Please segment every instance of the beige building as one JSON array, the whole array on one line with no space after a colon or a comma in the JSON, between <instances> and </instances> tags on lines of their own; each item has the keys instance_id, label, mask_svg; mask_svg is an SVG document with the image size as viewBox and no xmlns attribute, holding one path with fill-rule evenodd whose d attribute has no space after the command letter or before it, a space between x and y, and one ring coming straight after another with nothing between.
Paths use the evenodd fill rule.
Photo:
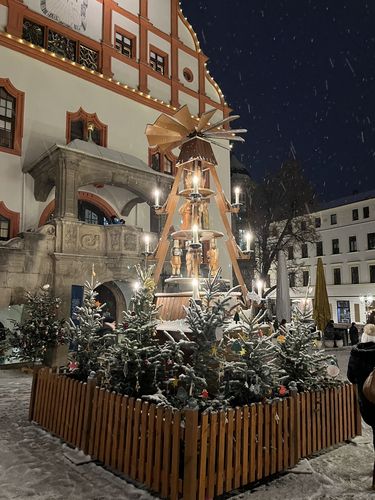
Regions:
<instances>
[{"instance_id":1,"label":"beige building","mask_svg":"<svg viewBox=\"0 0 375 500\"><path fill-rule=\"evenodd\" d=\"M206 69L206 57L201 51L197 37L181 11L178 0L81 0L77 1L25 0L0 0L0 232L0 320L7 325L10 317L19 317L25 290L32 290L48 282L63 300L63 315L69 315L72 303L94 266L97 277L101 282L100 297L118 317L126 305L134 278L133 265L141 259L144 232L151 233L153 245L157 244L160 221L153 216L153 192L157 186L166 198L176 169L176 156L149 150L144 132L147 123L152 123L161 112L172 113L186 103L194 116L215 107L218 120L231 112L219 88ZM214 147L219 166L219 174L224 190L230 199L230 166L228 150ZM109 223L113 217L125 220L125 225ZM218 224L218 216L214 211L212 225ZM224 270L224 276L232 272L229 268Z\"/></svg>"}]
</instances>

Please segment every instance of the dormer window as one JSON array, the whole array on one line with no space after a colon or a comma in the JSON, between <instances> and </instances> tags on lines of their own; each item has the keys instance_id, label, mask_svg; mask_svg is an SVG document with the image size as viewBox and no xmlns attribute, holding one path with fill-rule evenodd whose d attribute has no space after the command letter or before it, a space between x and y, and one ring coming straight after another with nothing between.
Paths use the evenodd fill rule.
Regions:
<instances>
[{"instance_id":1,"label":"dormer window","mask_svg":"<svg viewBox=\"0 0 375 500\"><path fill-rule=\"evenodd\" d=\"M100 146L107 147L107 126L100 121L95 113L86 113L81 107L77 112L73 113L67 112L67 144L76 139L93 142Z\"/></svg>"}]
</instances>

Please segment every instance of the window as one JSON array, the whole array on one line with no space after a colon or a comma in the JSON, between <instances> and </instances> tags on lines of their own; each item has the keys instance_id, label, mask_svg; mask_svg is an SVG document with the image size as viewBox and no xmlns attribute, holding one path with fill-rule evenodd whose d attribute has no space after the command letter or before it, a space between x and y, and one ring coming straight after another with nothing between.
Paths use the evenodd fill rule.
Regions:
<instances>
[{"instance_id":1,"label":"window","mask_svg":"<svg viewBox=\"0 0 375 500\"><path fill-rule=\"evenodd\" d=\"M350 310L350 302L348 301L337 301L337 313L338 323L348 323L348 325L351 321Z\"/></svg>"},{"instance_id":2,"label":"window","mask_svg":"<svg viewBox=\"0 0 375 500\"><path fill-rule=\"evenodd\" d=\"M359 284L359 268L357 267L352 267L351 270L351 280L352 284Z\"/></svg>"},{"instance_id":3,"label":"window","mask_svg":"<svg viewBox=\"0 0 375 500\"><path fill-rule=\"evenodd\" d=\"M356 252L357 250L357 243L356 236L350 236L349 239L349 251L352 252Z\"/></svg>"},{"instance_id":4,"label":"window","mask_svg":"<svg viewBox=\"0 0 375 500\"><path fill-rule=\"evenodd\" d=\"M135 37L129 35L122 32L116 31L115 36L115 47L117 51L129 58L135 58Z\"/></svg>"},{"instance_id":5,"label":"window","mask_svg":"<svg viewBox=\"0 0 375 500\"><path fill-rule=\"evenodd\" d=\"M3 201L0 201L0 241L5 241L16 236L19 231L19 225L20 213L11 211L7 208Z\"/></svg>"},{"instance_id":6,"label":"window","mask_svg":"<svg viewBox=\"0 0 375 500\"><path fill-rule=\"evenodd\" d=\"M315 228L320 228L321 226L321 219L322 218L318 217L316 218L315 219Z\"/></svg>"},{"instance_id":7,"label":"window","mask_svg":"<svg viewBox=\"0 0 375 500\"><path fill-rule=\"evenodd\" d=\"M61 57L77 63L90 69L95 71L99 71L99 52L81 43L80 41L69 38L45 26L37 24L29 20L25 19L23 23L23 39L56 54Z\"/></svg>"},{"instance_id":8,"label":"window","mask_svg":"<svg viewBox=\"0 0 375 500\"><path fill-rule=\"evenodd\" d=\"M331 225L333 225L337 224L337 214L331 214Z\"/></svg>"},{"instance_id":9,"label":"window","mask_svg":"<svg viewBox=\"0 0 375 500\"><path fill-rule=\"evenodd\" d=\"M0 216L0 240L3 241L8 240L10 237L10 220L7 218L1 215Z\"/></svg>"},{"instance_id":10,"label":"window","mask_svg":"<svg viewBox=\"0 0 375 500\"><path fill-rule=\"evenodd\" d=\"M5 147L3 148L13 149L14 143L15 119L15 114L16 102L15 98L6 91L4 87L0 87L0 146Z\"/></svg>"},{"instance_id":11,"label":"window","mask_svg":"<svg viewBox=\"0 0 375 500\"><path fill-rule=\"evenodd\" d=\"M104 213L100 208L86 201L78 200L78 219L88 224L101 225L105 225L110 224Z\"/></svg>"},{"instance_id":12,"label":"window","mask_svg":"<svg viewBox=\"0 0 375 500\"><path fill-rule=\"evenodd\" d=\"M352 220L355 221L359 219L359 216L358 209L353 209L352 212Z\"/></svg>"},{"instance_id":13,"label":"window","mask_svg":"<svg viewBox=\"0 0 375 500\"><path fill-rule=\"evenodd\" d=\"M308 245L306 244L302 244L301 247L301 254L302 258L307 258L308 256Z\"/></svg>"},{"instance_id":14,"label":"window","mask_svg":"<svg viewBox=\"0 0 375 500\"><path fill-rule=\"evenodd\" d=\"M338 254L340 253L339 246L339 239L333 239L332 242L332 253L334 254Z\"/></svg>"},{"instance_id":15,"label":"window","mask_svg":"<svg viewBox=\"0 0 375 500\"><path fill-rule=\"evenodd\" d=\"M309 271L303 271L302 276L303 286L305 287L309 285Z\"/></svg>"},{"instance_id":16,"label":"window","mask_svg":"<svg viewBox=\"0 0 375 500\"><path fill-rule=\"evenodd\" d=\"M371 265L369 266L370 276L370 281L371 283L375 283L375 265Z\"/></svg>"},{"instance_id":17,"label":"window","mask_svg":"<svg viewBox=\"0 0 375 500\"><path fill-rule=\"evenodd\" d=\"M68 143L76 139L93 142L100 146L107 147L107 139L108 127L98 119L96 113L86 113L81 107L76 113L68 112L67 115L67 135L66 139Z\"/></svg>"},{"instance_id":18,"label":"window","mask_svg":"<svg viewBox=\"0 0 375 500\"><path fill-rule=\"evenodd\" d=\"M8 79L0 78L0 150L12 154L21 155L21 150L23 123L24 93L17 90Z\"/></svg>"},{"instance_id":19,"label":"window","mask_svg":"<svg viewBox=\"0 0 375 500\"><path fill-rule=\"evenodd\" d=\"M162 154L158 150L152 149L154 150L149 149L149 165L153 170L164 173L170 175L174 175L175 172L176 158L172 153Z\"/></svg>"},{"instance_id":20,"label":"window","mask_svg":"<svg viewBox=\"0 0 375 500\"><path fill-rule=\"evenodd\" d=\"M334 285L340 285L341 283L341 269L339 268L334 268L333 271L334 281Z\"/></svg>"},{"instance_id":21,"label":"window","mask_svg":"<svg viewBox=\"0 0 375 500\"><path fill-rule=\"evenodd\" d=\"M160 51L156 51L155 49L151 48L150 49L150 64L151 68L162 75L166 75L167 71L167 54L165 54L161 55Z\"/></svg>"},{"instance_id":22,"label":"window","mask_svg":"<svg viewBox=\"0 0 375 500\"><path fill-rule=\"evenodd\" d=\"M369 233L367 234L368 242L368 250L375 249L375 233Z\"/></svg>"},{"instance_id":23,"label":"window","mask_svg":"<svg viewBox=\"0 0 375 500\"><path fill-rule=\"evenodd\" d=\"M296 276L295 272L290 272L288 276L289 276L289 285L291 288L295 287L296 283Z\"/></svg>"},{"instance_id":24,"label":"window","mask_svg":"<svg viewBox=\"0 0 375 500\"><path fill-rule=\"evenodd\" d=\"M171 174L172 176L173 171L173 167L174 165L172 160L171 160L167 157L165 157L164 160L164 173Z\"/></svg>"},{"instance_id":25,"label":"window","mask_svg":"<svg viewBox=\"0 0 375 500\"><path fill-rule=\"evenodd\" d=\"M367 206L365 207L363 207L363 218L369 218L369 207Z\"/></svg>"},{"instance_id":26,"label":"window","mask_svg":"<svg viewBox=\"0 0 375 500\"><path fill-rule=\"evenodd\" d=\"M288 248L288 260L293 260L294 258L294 248L295 247L291 246L289 247Z\"/></svg>"},{"instance_id":27,"label":"window","mask_svg":"<svg viewBox=\"0 0 375 500\"><path fill-rule=\"evenodd\" d=\"M323 243L322 241L318 241L316 244L316 252L317 256L323 256Z\"/></svg>"}]
</instances>

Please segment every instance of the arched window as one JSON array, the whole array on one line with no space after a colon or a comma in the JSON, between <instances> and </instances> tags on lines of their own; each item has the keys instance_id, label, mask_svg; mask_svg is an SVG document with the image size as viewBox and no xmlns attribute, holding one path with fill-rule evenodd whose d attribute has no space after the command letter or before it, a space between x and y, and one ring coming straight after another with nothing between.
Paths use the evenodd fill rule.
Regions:
<instances>
[{"instance_id":1,"label":"arched window","mask_svg":"<svg viewBox=\"0 0 375 500\"><path fill-rule=\"evenodd\" d=\"M24 93L19 91L11 84L10 80L0 78L0 150L12 154L21 155L21 148L23 128Z\"/></svg>"},{"instance_id":2,"label":"arched window","mask_svg":"<svg viewBox=\"0 0 375 500\"><path fill-rule=\"evenodd\" d=\"M91 114L86 112L81 108L76 112L67 112L66 139L68 143L76 139L87 141L90 139L98 145L107 147L107 131L108 127L98 119L96 113Z\"/></svg>"},{"instance_id":3,"label":"arched window","mask_svg":"<svg viewBox=\"0 0 375 500\"><path fill-rule=\"evenodd\" d=\"M83 200L78 200L78 219L83 222L90 224L99 225L108 225L109 222L104 213L100 208L93 204L87 201Z\"/></svg>"},{"instance_id":4,"label":"arched window","mask_svg":"<svg viewBox=\"0 0 375 500\"><path fill-rule=\"evenodd\" d=\"M19 224L20 216L19 212L12 211L7 208L3 201L0 201L0 240L5 241L16 236L19 231Z\"/></svg>"}]
</instances>

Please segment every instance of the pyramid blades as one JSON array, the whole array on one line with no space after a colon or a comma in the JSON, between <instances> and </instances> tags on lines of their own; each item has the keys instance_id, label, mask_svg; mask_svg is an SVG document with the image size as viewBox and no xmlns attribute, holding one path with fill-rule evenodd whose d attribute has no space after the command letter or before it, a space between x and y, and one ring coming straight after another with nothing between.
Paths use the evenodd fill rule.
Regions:
<instances>
[{"instance_id":1,"label":"pyramid blades","mask_svg":"<svg viewBox=\"0 0 375 500\"><path fill-rule=\"evenodd\" d=\"M213 129L221 127L223 124L228 123L237 119L241 117L238 115L232 115L212 125L208 128L205 131L205 132Z\"/></svg>"},{"instance_id":2,"label":"pyramid blades","mask_svg":"<svg viewBox=\"0 0 375 500\"><path fill-rule=\"evenodd\" d=\"M184 136L179 133L163 128L153 125L147 125L146 130L146 134L150 147L158 146L164 144L168 144L176 142L181 140Z\"/></svg>"},{"instance_id":3,"label":"pyramid blades","mask_svg":"<svg viewBox=\"0 0 375 500\"><path fill-rule=\"evenodd\" d=\"M231 136L225 135L221 136L215 135L205 135L208 139L223 140L233 141L242 142L246 142L244 141L246 140L239 136ZM213 142L212 140L211 142Z\"/></svg>"},{"instance_id":4,"label":"pyramid blades","mask_svg":"<svg viewBox=\"0 0 375 500\"><path fill-rule=\"evenodd\" d=\"M165 114L161 114L155 122L154 125L164 128L171 131L177 132L184 136L190 133L190 129L188 129L182 124L173 117L175 116L170 116Z\"/></svg>"},{"instance_id":5,"label":"pyramid blades","mask_svg":"<svg viewBox=\"0 0 375 500\"><path fill-rule=\"evenodd\" d=\"M197 132L201 132L207 125L217 110L216 109L212 109L202 114L199 121L197 128Z\"/></svg>"},{"instance_id":6,"label":"pyramid blades","mask_svg":"<svg viewBox=\"0 0 375 500\"><path fill-rule=\"evenodd\" d=\"M187 105L185 105L177 111L173 117L176 120L184 126L189 132L190 133L194 131L196 126L196 122L192 117L191 119L191 114Z\"/></svg>"}]
</instances>

